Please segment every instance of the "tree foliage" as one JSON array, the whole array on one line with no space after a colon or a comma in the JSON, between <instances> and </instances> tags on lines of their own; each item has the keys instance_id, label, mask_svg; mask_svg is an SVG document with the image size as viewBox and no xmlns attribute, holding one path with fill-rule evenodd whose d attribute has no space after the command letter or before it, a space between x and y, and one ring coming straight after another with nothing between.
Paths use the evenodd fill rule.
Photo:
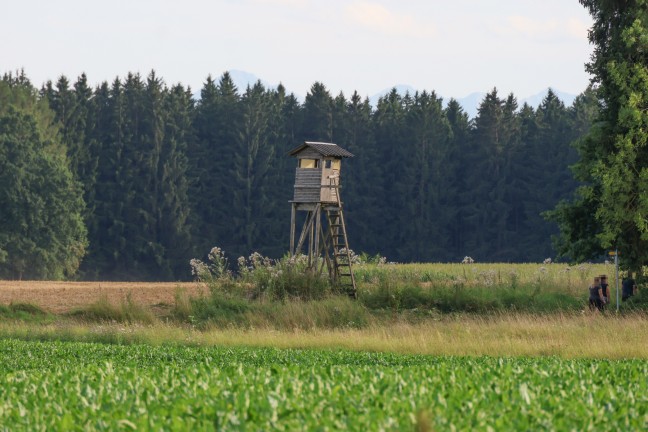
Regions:
<instances>
[{"instance_id":1,"label":"tree foliage","mask_svg":"<svg viewBox=\"0 0 648 432\"><path fill-rule=\"evenodd\" d=\"M560 204L551 216L560 223L562 235L557 242L560 252L578 258L590 258L608 249L618 248L622 254L622 265L637 271L648 262L648 22L648 2L641 0L622 1L616 0L580 0L595 20L589 38L595 49L587 69L592 74L600 109L596 122L590 133L578 143L577 147L581 158L574 168L575 177L583 183L572 202Z\"/></svg>"},{"instance_id":2,"label":"tree foliage","mask_svg":"<svg viewBox=\"0 0 648 432\"><path fill-rule=\"evenodd\" d=\"M0 277L13 279L32 278L60 279L74 275L79 266L87 245L86 229L82 217L84 206L80 184L74 179L66 157L57 142L47 140L44 136L55 137L56 126L52 124L53 116L45 103L37 99L35 91L28 82L5 77L0 83Z\"/></svg>"},{"instance_id":3,"label":"tree foliage","mask_svg":"<svg viewBox=\"0 0 648 432\"><path fill-rule=\"evenodd\" d=\"M351 248L374 255L378 253L398 261L458 261L467 254L480 261L539 261L554 254L549 238L558 229L539 215L572 193L578 184L570 177L568 166L576 161L576 152L568 143L586 133L598 109L593 89L584 92L571 107L566 107L551 90L537 110L525 104L520 108L514 95L501 96L495 88L482 100L477 117L471 120L456 100L444 101L433 90L401 95L394 88L373 106L356 92L349 98L341 93L333 97L323 83L314 83L302 103L282 86L272 89L259 83L238 90L228 72L217 79L208 77L197 95L180 84L169 86L153 71L146 78L134 73L90 89L83 74L74 83L64 77L24 94L8 88L28 79L23 75L4 79L0 95L31 117L31 123L12 114L12 127L34 128L47 151L72 168L70 187L81 193L87 204L79 210L90 240L79 273L85 279L124 279L175 280L189 277L188 260L218 244L232 257L256 252L280 258L287 251L295 162L286 153L305 140L333 141L357 155L342 164L342 184ZM1 247L0 259L9 260L8 249ZM6 105L0 105L0 114L7 112Z\"/></svg>"}]
</instances>

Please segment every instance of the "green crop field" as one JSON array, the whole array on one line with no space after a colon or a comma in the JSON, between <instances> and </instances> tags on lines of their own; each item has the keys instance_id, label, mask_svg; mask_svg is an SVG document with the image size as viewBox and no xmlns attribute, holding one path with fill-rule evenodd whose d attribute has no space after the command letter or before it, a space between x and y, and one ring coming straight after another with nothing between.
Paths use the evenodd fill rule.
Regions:
<instances>
[{"instance_id":1,"label":"green crop field","mask_svg":"<svg viewBox=\"0 0 648 432\"><path fill-rule=\"evenodd\" d=\"M648 363L643 360L569 360L553 358L440 357L334 351L310 351L249 348L211 348L132 345L128 346L64 342L29 342L12 339L0 340L0 425L3 430L313 430L500 430L504 429L527 430L547 429L566 430L641 430L648 426Z\"/></svg>"}]
</instances>

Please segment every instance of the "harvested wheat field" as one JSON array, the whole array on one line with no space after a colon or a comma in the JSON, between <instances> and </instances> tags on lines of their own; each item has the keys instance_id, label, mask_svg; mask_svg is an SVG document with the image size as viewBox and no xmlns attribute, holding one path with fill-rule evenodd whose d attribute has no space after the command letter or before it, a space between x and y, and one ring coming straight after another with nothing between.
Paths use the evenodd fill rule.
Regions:
<instances>
[{"instance_id":1,"label":"harvested wheat field","mask_svg":"<svg viewBox=\"0 0 648 432\"><path fill-rule=\"evenodd\" d=\"M90 305L105 297L109 302L118 305L130 295L131 300L137 304L154 308L163 307L174 303L177 290L181 289L191 296L198 295L205 290L204 286L194 282L94 282L37 281L0 281L0 304L27 303L32 304L52 313L64 313Z\"/></svg>"}]
</instances>

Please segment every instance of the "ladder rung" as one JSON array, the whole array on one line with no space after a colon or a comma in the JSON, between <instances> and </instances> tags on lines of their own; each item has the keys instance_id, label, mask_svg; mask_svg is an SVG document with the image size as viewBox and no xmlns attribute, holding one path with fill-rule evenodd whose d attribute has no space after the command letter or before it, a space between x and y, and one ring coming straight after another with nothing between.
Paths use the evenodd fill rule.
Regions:
<instances>
[{"instance_id":1,"label":"ladder rung","mask_svg":"<svg viewBox=\"0 0 648 432\"><path fill-rule=\"evenodd\" d=\"M339 276L344 276L349 277L353 275L350 273L347 274L347 273L344 274L340 273Z\"/></svg>"}]
</instances>

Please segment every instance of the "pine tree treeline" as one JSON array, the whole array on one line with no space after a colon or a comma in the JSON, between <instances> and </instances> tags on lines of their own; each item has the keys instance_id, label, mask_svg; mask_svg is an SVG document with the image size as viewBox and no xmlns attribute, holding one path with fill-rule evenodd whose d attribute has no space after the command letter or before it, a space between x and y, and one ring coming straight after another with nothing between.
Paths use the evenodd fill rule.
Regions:
<instances>
[{"instance_id":1,"label":"pine tree treeline","mask_svg":"<svg viewBox=\"0 0 648 432\"><path fill-rule=\"evenodd\" d=\"M436 93L425 91L403 96L393 90L379 100L375 109L355 92L348 100L342 93L333 97L322 83L314 83L302 104L281 86L269 90L260 83L238 90L227 72L217 80L208 77L196 99L182 84L169 86L153 72L146 79L135 73L91 89L84 74L73 83L64 77L44 85L39 94L53 112L72 172L82 186L89 245L79 273L85 279L130 279L175 280L189 277L188 260L220 245L231 258L257 251L276 258L286 253L295 163L286 153L305 140L335 142L357 155L342 166L343 197L346 205L350 242L354 250L381 254L395 261L457 261L467 254L480 261L536 261L555 255L550 242L557 227L543 219L542 214L573 193L577 186L568 169L578 158L570 143L587 132L598 107L592 90L587 90L568 108L550 91L539 107L519 106L513 95L503 97L494 89L483 99L476 118L471 120L455 100L445 103Z\"/></svg>"}]
</instances>

